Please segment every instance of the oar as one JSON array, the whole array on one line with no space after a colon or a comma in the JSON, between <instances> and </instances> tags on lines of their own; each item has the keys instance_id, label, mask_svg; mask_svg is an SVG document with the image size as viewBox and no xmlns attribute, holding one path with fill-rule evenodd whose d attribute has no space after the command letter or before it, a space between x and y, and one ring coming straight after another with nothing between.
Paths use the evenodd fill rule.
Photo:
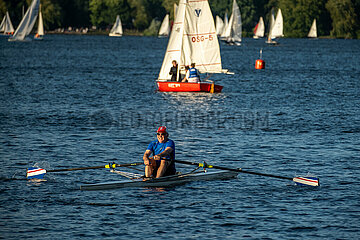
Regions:
<instances>
[{"instance_id":1,"label":"oar","mask_svg":"<svg viewBox=\"0 0 360 240\"><path fill-rule=\"evenodd\" d=\"M96 169L105 168L109 168L113 169L117 167L124 167L135 166L145 164L142 162L138 162L136 163L120 164L116 164L114 163L100 166L84 167L74 168L58 169L50 170L46 170L42 168L29 167L27 170L27 176L26 174L27 179L43 179L45 174L48 172L57 172L70 171L85 170Z\"/></svg>"},{"instance_id":2,"label":"oar","mask_svg":"<svg viewBox=\"0 0 360 240\"><path fill-rule=\"evenodd\" d=\"M310 176L304 177L295 177L293 178L275 175L248 171L244 170L240 168L230 168L218 166L210 165L204 162L205 163L197 163L179 160L175 160L175 162L183 164L199 166L200 167L208 168L212 168L230 171L232 171L250 174L262 176L271 177L280 179L284 179L294 181L296 184L301 185L316 186L320 186L319 179L320 178L314 177L308 177Z\"/></svg>"}]
</instances>

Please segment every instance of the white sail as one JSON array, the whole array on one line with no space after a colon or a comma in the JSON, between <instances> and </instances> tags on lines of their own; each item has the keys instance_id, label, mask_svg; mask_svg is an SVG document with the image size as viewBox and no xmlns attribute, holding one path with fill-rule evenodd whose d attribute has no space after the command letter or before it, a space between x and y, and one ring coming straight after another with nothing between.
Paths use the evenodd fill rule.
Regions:
<instances>
[{"instance_id":1,"label":"white sail","mask_svg":"<svg viewBox=\"0 0 360 240\"><path fill-rule=\"evenodd\" d=\"M260 17L259 21L255 28L254 33L254 38L259 38L264 37L265 29L265 27L264 22L262 17Z\"/></svg>"},{"instance_id":2,"label":"white sail","mask_svg":"<svg viewBox=\"0 0 360 240\"><path fill-rule=\"evenodd\" d=\"M190 63L195 63L198 70L202 73L220 73L222 70L219 44L216 35L214 20L208 1L188 0L185 17L185 22L183 40L182 53L179 67L192 64Z\"/></svg>"},{"instance_id":3,"label":"white sail","mask_svg":"<svg viewBox=\"0 0 360 240\"><path fill-rule=\"evenodd\" d=\"M117 15L116 20L109 34L109 36L118 36L118 37L122 36L123 32L121 20L119 15Z\"/></svg>"},{"instance_id":4,"label":"white sail","mask_svg":"<svg viewBox=\"0 0 360 240\"><path fill-rule=\"evenodd\" d=\"M216 16L216 33L217 35L221 35L223 31L224 27L224 23L222 19L218 16Z\"/></svg>"},{"instance_id":5,"label":"white sail","mask_svg":"<svg viewBox=\"0 0 360 240\"><path fill-rule=\"evenodd\" d=\"M39 18L38 27L37 34L38 36L42 36L44 35L44 31L43 20L41 10L39 13Z\"/></svg>"},{"instance_id":6,"label":"white sail","mask_svg":"<svg viewBox=\"0 0 360 240\"><path fill-rule=\"evenodd\" d=\"M308 37L313 38L317 38L317 29L316 24L316 20L315 18L310 29L309 34L308 32Z\"/></svg>"},{"instance_id":7,"label":"white sail","mask_svg":"<svg viewBox=\"0 0 360 240\"><path fill-rule=\"evenodd\" d=\"M188 0L180 0L179 6L163 62L159 75L158 80L169 80L170 78L169 71L173 60L177 60L179 68L183 69L187 65L194 63L196 64L196 68L202 73L218 73L222 72L222 69L219 44L216 35L214 20L209 6L208 1Z\"/></svg>"},{"instance_id":8,"label":"white sail","mask_svg":"<svg viewBox=\"0 0 360 240\"><path fill-rule=\"evenodd\" d=\"M176 17L178 6L175 2L174 5L174 20Z\"/></svg>"},{"instance_id":9,"label":"white sail","mask_svg":"<svg viewBox=\"0 0 360 240\"><path fill-rule=\"evenodd\" d=\"M39 10L40 0L33 0L30 6L26 12L22 20L16 30L14 34L14 35L9 38L9 41L22 41L26 38L25 37L29 35L32 30L36 20Z\"/></svg>"},{"instance_id":10,"label":"white sail","mask_svg":"<svg viewBox=\"0 0 360 240\"><path fill-rule=\"evenodd\" d=\"M230 34L227 39L228 42L241 42L242 32L242 26L240 10L236 0L233 0L233 4L232 13L229 23L230 29Z\"/></svg>"},{"instance_id":11,"label":"white sail","mask_svg":"<svg viewBox=\"0 0 360 240\"><path fill-rule=\"evenodd\" d=\"M9 15L8 11L7 11L1 23L0 28L0 32L3 32L5 34L9 34L14 32L14 29Z\"/></svg>"},{"instance_id":12,"label":"white sail","mask_svg":"<svg viewBox=\"0 0 360 240\"><path fill-rule=\"evenodd\" d=\"M5 28L5 24L7 17L7 15L4 15L3 19L0 25L0 32L4 32Z\"/></svg>"},{"instance_id":13,"label":"white sail","mask_svg":"<svg viewBox=\"0 0 360 240\"><path fill-rule=\"evenodd\" d=\"M275 20L274 11L272 8L269 22L268 30L269 29L268 35L267 37L267 41L270 42L272 38L272 30L274 26Z\"/></svg>"},{"instance_id":14,"label":"white sail","mask_svg":"<svg viewBox=\"0 0 360 240\"><path fill-rule=\"evenodd\" d=\"M229 21L227 13L225 13L224 20L224 24L223 31L221 35L221 38L225 38L229 36L229 35L230 34L226 35L227 34L226 30L227 30L229 25Z\"/></svg>"},{"instance_id":15,"label":"white sail","mask_svg":"<svg viewBox=\"0 0 360 240\"><path fill-rule=\"evenodd\" d=\"M281 9L278 9L278 10L275 21L273 28L271 30L271 36L272 40L274 38L285 36L283 34L283 17L281 11Z\"/></svg>"},{"instance_id":16,"label":"white sail","mask_svg":"<svg viewBox=\"0 0 360 240\"><path fill-rule=\"evenodd\" d=\"M221 36L222 39L226 39L230 38L231 33L232 29L232 25L234 17L233 14L232 14L229 20L227 26L226 24L226 28L224 28L224 30Z\"/></svg>"},{"instance_id":17,"label":"white sail","mask_svg":"<svg viewBox=\"0 0 360 240\"><path fill-rule=\"evenodd\" d=\"M164 18L160 28L159 33L158 35L161 36L168 36L170 32L169 14L166 14L166 16Z\"/></svg>"},{"instance_id":18,"label":"white sail","mask_svg":"<svg viewBox=\"0 0 360 240\"><path fill-rule=\"evenodd\" d=\"M164 57L161 69L159 75L158 80L169 80L171 79L171 75L169 75L169 71L172 65L172 61L175 60L178 64L180 60L180 59L182 44L182 37L184 29L184 23L186 4L186 0L180 0L179 5L177 9L176 16L170 36L168 43L167 49Z\"/></svg>"}]
</instances>

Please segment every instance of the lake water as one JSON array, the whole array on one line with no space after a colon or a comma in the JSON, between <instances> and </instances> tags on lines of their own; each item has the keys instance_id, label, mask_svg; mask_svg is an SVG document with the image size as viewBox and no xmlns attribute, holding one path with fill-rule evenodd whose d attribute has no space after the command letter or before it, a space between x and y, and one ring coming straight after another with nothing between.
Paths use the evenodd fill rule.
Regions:
<instances>
[{"instance_id":1,"label":"lake water","mask_svg":"<svg viewBox=\"0 0 360 240\"><path fill-rule=\"evenodd\" d=\"M167 39L144 37L71 36L49 35L42 42L11 43L0 37L0 163L0 239L32 238L37 239L301 239L358 239L360 232L360 62L360 40L298 39L279 39L280 46L266 46L263 40L244 39L241 47L221 45L222 65L236 75L217 75L211 78L225 87L221 94L183 93L157 93L154 82L157 77L167 45ZM78 190L81 184L121 179L104 169L46 174L47 182L31 183L24 180L27 167L36 165L48 169L97 166L111 162L124 163L140 161L149 142L155 139L155 133L158 125L166 125L176 145L177 159L198 162L206 161L212 164L289 177L311 174L319 177L321 186L317 188L296 186L290 181L245 174L240 174L236 180L196 182L164 190L135 188L88 192ZM262 47L266 70L255 70L254 64ZM186 167L178 165L178 170L185 171Z\"/></svg>"}]
</instances>

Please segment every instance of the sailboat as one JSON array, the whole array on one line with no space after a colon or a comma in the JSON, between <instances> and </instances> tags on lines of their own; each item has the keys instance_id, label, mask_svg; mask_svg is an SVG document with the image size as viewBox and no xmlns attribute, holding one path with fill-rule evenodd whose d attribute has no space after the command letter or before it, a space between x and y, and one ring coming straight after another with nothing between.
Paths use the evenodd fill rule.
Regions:
<instances>
[{"instance_id":1,"label":"sailboat","mask_svg":"<svg viewBox=\"0 0 360 240\"><path fill-rule=\"evenodd\" d=\"M241 45L242 29L241 14L237 3L236 0L233 0L233 5L232 12L227 29L225 29L225 33L226 39L225 37L225 42L230 45L237 45L237 46Z\"/></svg>"},{"instance_id":2,"label":"sailboat","mask_svg":"<svg viewBox=\"0 0 360 240\"><path fill-rule=\"evenodd\" d=\"M224 28L224 23L222 19L218 16L216 16L216 33L219 37L222 33Z\"/></svg>"},{"instance_id":3,"label":"sailboat","mask_svg":"<svg viewBox=\"0 0 360 240\"><path fill-rule=\"evenodd\" d=\"M256 39L264 37L265 29L265 27L264 22L262 17L260 17L259 21L255 27L254 31L254 35L253 38Z\"/></svg>"},{"instance_id":4,"label":"sailboat","mask_svg":"<svg viewBox=\"0 0 360 240\"><path fill-rule=\"evenodd\" d=\"M43 20L42 16L41 7L40 5L39 14L38 27L37 32L34 37L35 40L43 40L44 32Z\"/></svg>"},{"instance_id":5,"label":"sailboat","mask_svg":"<svg viewBox=\"0 0 360 240\"><path fill-rule=\"evenodd\" d=\"M226 36L227 32L226 34L226 29L228 28L229 22L227 13L225 13L224 19L224 23L223 30L220 36L220 39L223 40L229 36Z\"/></svg>"},{"instance_id":6,"label":"sailboat","mask_svg":"<svg viewBox=\"0 0 360 240\"><path fill-rule=\"evenodd\" d=\"M270 28L268 36L266 43L273 45L277 45L278 43L274 40L273 39L284 36L283 33L283 17L281 11L281 9L278 9L278 10L275 21L274 20L274 13L272 9L272 12L270 20L270 25L269 23Z\"/></svg>"},{"instance_id":7,"label":"sailboat","mask_svg":"<svg viewBox=\"0 0 360 240\"><path fill-rule=\"evenodd\" d=\"M4 34L5 35L10 35L14 33L14 29L11 21L10 18L8 11L7 11L1 23L0 28L0 32Z\"/></svg>"},{"instance_id":8,"label":"sailboat","mask_svg":"<svg viewBox=\"0 0 360 240\"><path fill-rule=\"evenodd\" d=\"M221 92L223 86L215 85L213 81L208 80L209 76L204 80L198 83L178 82L170 82L171 76L169 73L173 60L177 61L178 65L178 72L184 73L185 66L195 63L198 70L202 73L206 73L210 74L217 73L224 73L233 74L222 68L219 43L216 34L214 20L207 0L199 1L180 0L176 16L160 72L156 82L159 91L164 92Z\"/></svg>"},{"instance_id":9,"label":"sailboat","mask_svg":"<svg viewBox=\"0 0 360 240\"><path fill-rule=\"evenodd\" d=\"M317 38L317 30L316 23L316 19L314 19L312 25L308 34L308 37L311 38Z\"/></svg>"},{"instance_id":10,"label":"sailboat","mask_svg":"<svg viewBox=\"0 0 360 240\"><path fill-rule=\"evenodd\" d=\"M121 37L123 34L123 32L121 20L119 15L117 15L116 20L109 34L109 36L113 37L113 36L117 37Z\"/></svg>"},{"instance_id":11,"label":"sailboat","mask_svg":"<svg viewBox=\"0 0 360 240\"><path fill-rule=\"evenodd\" d=\"M166 16L164 18L159 31L158 36L161 37L167 37L169 35L170 31L169 14L166 14Z\"/></svg>"},{"instance_id":12,"label":"sailboat","mask_svg":"<svg viewBox=\"0 0 360 240\"><path fill-rule=\"evenodd\" d=\"M24 16L16 30L13 36L12 36L7 40L10 41L30 41L31 39L26 37L30 34L32 30L38 15L39 10L40 0L33 0L31 4L27 10Z\"/></svg>"}]
</instances>

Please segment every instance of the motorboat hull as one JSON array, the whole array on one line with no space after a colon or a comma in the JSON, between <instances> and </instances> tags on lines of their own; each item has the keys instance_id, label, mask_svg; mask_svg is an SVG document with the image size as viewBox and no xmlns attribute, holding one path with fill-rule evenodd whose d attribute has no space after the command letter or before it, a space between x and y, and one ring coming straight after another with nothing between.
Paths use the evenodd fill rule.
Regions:
<instances>
[{"instance_id":1,"label":"motorboat hull","mask_svg":"<svg viewBox=\"0 0 360 240\"><path fill-rule=\"evenodd\" d=\"M163 92L211 92L212 83L203 82L197 83L174 82L166 81L157 81L157 83L158 91ZM214 84L214 88L213 92L216 93L220 93L224 87L219 85Z\"/></svg>"}]
</instances>

